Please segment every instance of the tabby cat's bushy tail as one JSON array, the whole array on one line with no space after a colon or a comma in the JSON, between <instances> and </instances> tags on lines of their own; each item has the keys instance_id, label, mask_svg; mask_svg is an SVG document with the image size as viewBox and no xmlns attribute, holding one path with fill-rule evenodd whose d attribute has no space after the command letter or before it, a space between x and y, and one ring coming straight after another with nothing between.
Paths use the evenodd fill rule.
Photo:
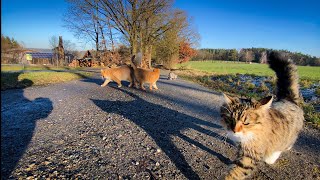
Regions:
<instances>
[{"instance_id":1,"label":"tabby cat's bushy tail","mask_svg":"<svg viewBox=\"0 0 320 180\"><path fill-rule=\"evenodd\" d=\"M300 103L299 92L298 77L297 68L289 58L283 53L273 51L269 53L268 54L268 61L270 68L274 70L277 76L277 96L278 100L285 99L290 101L298 105Z\"/></svg>"}]
</instances>

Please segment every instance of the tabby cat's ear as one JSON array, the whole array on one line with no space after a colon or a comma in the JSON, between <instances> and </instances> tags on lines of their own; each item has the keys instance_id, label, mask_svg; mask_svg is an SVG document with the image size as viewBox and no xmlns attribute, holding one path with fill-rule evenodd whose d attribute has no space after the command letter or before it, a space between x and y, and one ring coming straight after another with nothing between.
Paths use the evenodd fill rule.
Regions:
<instances>
[{"instance_id":1,"label":"tabby cat's ear","mask_svg":"<svg viewBox=\"0 0 320 180\"><path fill-rule=\"evenodd\" d=\"M225 101L227 104L232 104L230 103L235 102L235 98L232 97L223 93L222 93L224 97Z\"/></svg>"},{"instance_id":2,"label":"tabby cat's ear","mask_svg":"<svg viewBox=\"0 0 320 180\"><path fill-rule=\"evenodd\" d=\"M273 99L273 97L272 96L268 96L268 97L263 98L259 100L260 104L261 104L260 108L267 109L269 109L271 106Z\"/></svg>"}]
</instances>

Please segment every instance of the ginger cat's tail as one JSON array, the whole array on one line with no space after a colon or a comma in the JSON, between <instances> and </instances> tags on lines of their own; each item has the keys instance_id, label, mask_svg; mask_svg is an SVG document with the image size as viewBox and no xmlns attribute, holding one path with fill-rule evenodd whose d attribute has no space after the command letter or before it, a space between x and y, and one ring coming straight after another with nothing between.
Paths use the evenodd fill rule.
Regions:
<instances>
[{"instance_id":1,"label":"ginger cat's tail","mask_svg":"<svg viewBox=\"0 0 320 180\"><path fill-rule=\"evenodd\" d=\"M300 103L298 77L297 68L289 58L283 53L273 51L269 53L268 58L268 62L271 69L274 70L277 76L277 96L278 100L285 99L290 101L298 105Z\"/></svg>"}]
</instances>

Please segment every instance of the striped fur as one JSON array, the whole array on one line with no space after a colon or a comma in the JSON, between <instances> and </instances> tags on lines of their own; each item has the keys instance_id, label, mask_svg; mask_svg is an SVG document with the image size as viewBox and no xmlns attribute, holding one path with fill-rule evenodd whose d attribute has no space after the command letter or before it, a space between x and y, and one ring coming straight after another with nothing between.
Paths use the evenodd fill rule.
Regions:
<instances>
[{"instance_id":1,"label":"striped fur","mask_svg":"<svg viewBox=\"0 0 320 180\"><path fill-rule=\"evenodd\" d=\"M249 99L242 99L235 97L224 95L225 102L221 107L220 113L222 118L221 123L226 130L231 139L240 143L240 147L241 152L228 173L224 179L244 179L250 176L254 171L258 163L263 161L269 164L273 164L279 157L282 152L291 148L295 142L303 126L304 117L302 109L298 106L299 102L299 96L298 77L295 65L281 54L271 52L269 55L270 68L276 72L278 79L278 84L277 101L273 101L273 97L269 96L259 100Z\"/></svg>"},{"instance_id":2,"label":"striped fur","mask_svg":"<svg viewBox=\"0 0 320 180\"><path fill-rule=\"evenodd\" d=\"M297 104L301 103L298 101L300 100L299 95L298 77L297 70L296 66L286 57L286 54L272 51L268 56L268 61L270 68L274 70L275 71L278 78L277 83L277 98L280 99L286 99L295 103Z\"/></svg>"}]
</instances>

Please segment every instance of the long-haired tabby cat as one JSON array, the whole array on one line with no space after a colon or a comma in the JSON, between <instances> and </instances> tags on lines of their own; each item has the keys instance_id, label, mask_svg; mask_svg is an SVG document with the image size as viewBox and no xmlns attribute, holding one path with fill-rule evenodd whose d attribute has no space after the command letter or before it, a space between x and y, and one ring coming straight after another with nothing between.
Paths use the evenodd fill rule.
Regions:
<instances>
[{"instance_id":1,"label":"long-haired tabby cat","mask_svg":"<svg viewBox=\"0 0 320 180\"><path fill-rule=\"evenodd\" d=\"M141 88L141 89L146 90L143 85L145 83L149 83L149 87L151 91L153 86L154 89L158 89L156 83L158 80L160 76L160 69L156 68L152 69L154 70L140 68L136 67L136 66L134 63L135 55L133 55L131 59L131 64L133 68L134 74L135 79L134 79L136 87L138 87L136 83L140 83L139 84Z\"/></svg>"},{"instance_id":2,"label":"long-haired tabby cat","mask_svg":"<svg viewBox=\"0 0 320 180\"><path fill-rule=\"evenodd\" d=\"M126 65L123 66L110 68L102 69L101 70L101 74L102 76L105 80L103 84L100 86L102 87L106 86L110 81L115 81L118 85L118 87L121 87L121 81L128 81L130 82L129 87L131 87L133 83L133 77L134 79L133 71L132 67L130 67Z\"/></svg>"},{"instance_id":3,"label":"long-haired tabby cat","mask_svg":"<svg viewBox=\"0 0 320 180\"><path fill-rule=\"evenodd\" d=\"M285 54L277 52L270 52L268 56L268 61L270 68L274 70L277 76L277 101L273 102L273 96L263 98L257 101L253 99L243 99L229 96L224 94L226 103L221 106L220 112L222 119L222 125L227 131L230 138L240 143L240 151L237 159L224 179L244 179L252 174L259 162L263 161L269 164L273 164L279 157L282 152L290 149L296 141L299 133L303 127L304 116L303 111L299 106L299 93L297 67L287 58Z\"/></svg>"}]
</instances>

